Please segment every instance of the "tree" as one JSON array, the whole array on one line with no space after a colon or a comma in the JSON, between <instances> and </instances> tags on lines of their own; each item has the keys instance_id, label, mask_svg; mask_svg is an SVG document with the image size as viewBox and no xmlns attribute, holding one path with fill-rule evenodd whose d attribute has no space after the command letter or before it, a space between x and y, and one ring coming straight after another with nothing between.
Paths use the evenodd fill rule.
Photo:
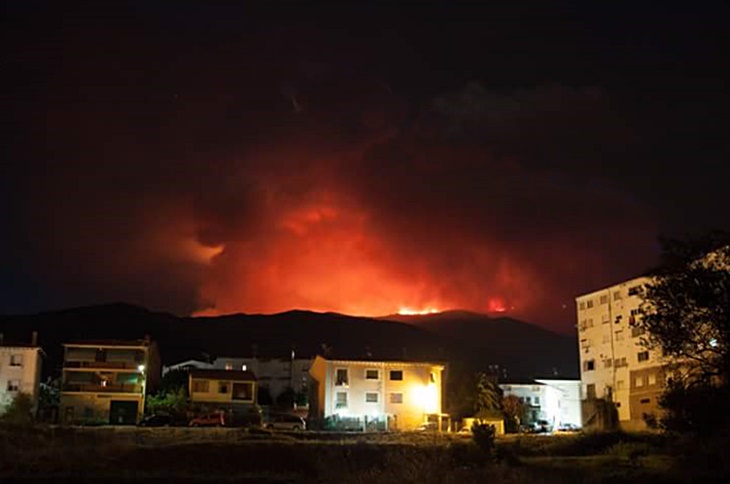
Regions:
<instances>
[{"instance_id":1,"label":"tree","mask_svg":"<svg viewBox=\"0 0 730 484\"><path fill-rule=\"evenodd\" d=\"M154 395L151 395L146 398L146 407L148 413L153 414L163 413L182 417L186 415L189 405L187 393L185 388L179 388L176 390L169 391L165 393L160 392Z\"/></svg>"},{"instance_id":2,"label":"tree","mask_svg":"<svg viewBox=\"0 0 730 484\"><path fill-rule=\"evenodd\" d=\"M687 385L712 384L720 380L725 382L730 374L730 355L728 351L730 340L730 234L716 233L704 237L682 241L663 240L663 265L652 277L652 282L646 285L642 308L643 316L636 324L646 332L641 342L650 350L658 350L676 366L682 366L682 378Z\"/></svg>"},{"instance_id":3,"label":"tree","mask_svg":"<svg viewBox=\"0 0 730 484\"><path fill-rule=\"evenodd\" d=\"M16 424L30 424L33 419L33 397L29 394L24 392L20 392L14 396L14 398L6 408L5 411L0 418L4 421Z\"/></svg>"},{"instance_id":4,"label":"tree","mask_svg":"<svg viewBox=\"0 0 730 484\"><path fill-rule=\"evenodd\" d=\"M476 395L474 409L476 416L484 418L489 417L493 417L502 418L502 392L495 380L491 378L485 373L477 373L476 378Z\"/></svg>"},{"instance_id":5,"label":"tree","mask_svg":"<svg viewBox=\"0 0 730 484\"><path fill-rule=\"evenodd\" d=\"M163 394L171 392L177 392L182 388L187 392L189 377L189 370L185 369L173 369L166 372L162 377L159 387L159 392Z\"/></svg>"},{"instance_id":6,"label":"tree","mask_svg":"<svg viewBox=\"0 0 730 484\"><path fill-rule=\"evenodd\" d=\"M503 410L506 420L506 430L513 431L517 431L521 423L525 420L527 409L524 403L515 395L507 395L503 398L502 405Z\"/></svg>"},{"instance_id":7,"label":"tree","mask_svg":"<svg viewBox=\"0 0 730 484\"><path fill-rule=\"evenodd\" d=\"M667 368L671 377L660 402L664 412L661 418L661 426L668 430L707 436L723 433L730 429L730 421L725 410L730 402L730 355L727 348L730 343L730 234L717 232L699 238L663 241L663 264L652 276L645 288L642 310L643 315L636 324L645 332L641 342L647 349L660 352L667 361Z\"/></svg>"}]
</instances>

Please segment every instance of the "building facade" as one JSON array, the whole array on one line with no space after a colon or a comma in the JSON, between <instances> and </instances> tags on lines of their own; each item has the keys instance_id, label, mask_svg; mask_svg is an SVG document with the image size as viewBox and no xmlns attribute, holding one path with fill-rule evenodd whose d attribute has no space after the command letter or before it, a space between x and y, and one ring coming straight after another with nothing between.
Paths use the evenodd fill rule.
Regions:
<instances>
[{"instance_id":1,"label":"building facade","mask_svg":"<svg viewBox=\"0 0 730 484\"><path fill-rule=\"evenodd\" d=\"M599 400L612 403L620 427L627 429L640 429L646 426L645 419L658 414L658 400L665 386L664 363L659 352L647 350L641 343L642 330L637 325L641 317L642 296L645 284L650 282L649 277L640 277L580 296L576 298L578 335L581 369L582 399L587 402ZM592 411L589 404L584 412L584 426L590 427L597 423L598 413Z\"/></svg>"},{"instance_id":2,"label":"building facade","mask_svg":"<svg viewBox=\"0 0 730 484\"><path fill-rule=\"evenodd\" d=\"M506 382L499 385L503 392L504 396L513 395L517 397L526 405L529 422L546 421L554 429L567 425L582 427L581 396L581 380L541 379L528 382Z\"/></svg>"},{"instance_id":3,"label":"building facade","mask_svg":"<svg viewBox=\"0 0 730 484\"><path fill-rule=\"evenodd\" d=\"M36 343L36 336L34 332L33 341L30 345L16 344L6 344L0 343L0 414L4 413L5 409L19 393L27 393L34 401L34 411L37 407L42 366L43 350Z\"/></svg>"},{"instance_id":4,"label":"building facade","mask_svg":"<svg viewBox=\"0 0 730 484\"><path fill-rule=\"evenodd\" d=\"M335 360L317 356L313 361L310 371L311 381L309 418L321 421L340 418L362 422L363 428L368 428L368 422L382 422L382 427L391 430L413 430L429 422L442 421L442 381L443 365L429 362L343 360Z\"/></svg>"},{"instance_id":5,"label":"building facade","mask_svg":"<svg viewBox=\"0 0 730 484\"><path fill-rule=\"evenodd\" d=\"M96 424L134 424L143 416L146 391L158 382L160 370L160 362L156 344L147 338L143 340L123 341L102 341L71 343L64 344L64 361L62 379L60 406L60 416L64 423Z\"/></svg>"},{"instance_id":6,"label":"building facade","mask_svg":"<svg viewBox=\"0 0 730 484\"><path fill-rule=\"evenodd\" d=\"M256 375L258 384L262 389L266 389L274 401L290 387L298 395L308 395L309 375L309 370L312 364L312 359L306 358L297 358L293 357L288 358L240 357L219 357L213 362L213 367L217 369L230 370L251 371Z\"/></svg>"},{"instance_id":7,"label":"building facade","mask_svg":"<svg viewBox=\"0 0 730 484\"><path fill-rule=\"evenodd\" d=\"M228 410L237 410L244 409L256 403L257 385L257 378L251 371L204 369L192 369L189 373L189 392L191 403L202 411Z\"/></svg>"}]
</instances>

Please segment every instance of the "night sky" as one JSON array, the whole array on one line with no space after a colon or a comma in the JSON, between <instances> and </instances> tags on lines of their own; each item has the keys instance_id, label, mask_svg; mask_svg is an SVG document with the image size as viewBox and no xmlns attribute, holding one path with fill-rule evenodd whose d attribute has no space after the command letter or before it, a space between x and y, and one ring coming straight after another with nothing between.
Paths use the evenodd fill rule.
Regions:
<instances>
[{"instance_id":1,"label":"night sky","mask_svg":"<svg viewBox=\"0 0 730 484\"><path fill-rule=\"evenodd\" d=\"M724 38L728 8L721 2L694 2L681 8L654 2L541 2L552 6L497 8L489 2L435 2L416 8L346 6L253 7L253 2L39 2L5 2L1 45L3 154L0 183L0 313L23 313L121 300L179 314L268 313L296 308L380 316L404 309L465 309L508 314L565 332L573 326L574 296L642 273L656 263L659 236L730 228L728 193L728 45Z\"/></svg>"}]
</instances>

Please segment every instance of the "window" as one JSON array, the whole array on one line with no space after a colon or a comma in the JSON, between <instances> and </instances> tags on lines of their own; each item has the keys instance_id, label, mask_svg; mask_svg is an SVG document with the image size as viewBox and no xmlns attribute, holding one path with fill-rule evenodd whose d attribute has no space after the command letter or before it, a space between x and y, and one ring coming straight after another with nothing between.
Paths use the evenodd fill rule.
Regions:
<instances>
[{"instance_id":1,"label":"window","mask_svg":"<svg viewBox=\"0 0 730 484\"><path fill-rule=\"evenodd\" d=\"M207 393L209 390L209 381L207 380L193 380L192 390L193 392L202 393Z\"/></svg>"},{"instance_id":2,"label":"window","mask_svg":"<svg viewBox=\"0 0 730 484\"><path fill-rule=\"evenodd\" d=\"M592 299L590 299L586 301L586 308L589 309L593 308L594 304Z\"/></svg>"},{"instance_id":3,"label":"window","mask_svg":"<svg viewBox=\"0 0 730 484\"><path fill-rule=\"evenodd\" d=\"M526 396L525 398L525 402L529 405L531 404L531 398L530 396Z\"/></svg>"},{"instance_id":4,"label":"window","mask_svg":"<svg viewBox=\"0 0 730 484\"><path fill-rule=\"evenodd\" d=\"M592 328L593 326L593 320L592 318L588 318L586 321L586 328Z\"/></svg>"},{"instance_id":5,"label":"window","mask_svg":"<svg viewBox=\"0 0 730 484\"><path fill-rule=\"evenodd\" d=\"M347 400L348 400L347 396L347 392L337 392L336 395L336 402L335 407L338 408L343 408L347 407Z\"/></svg>"},{"instance_id":6,"label":"window","mask_svg":"<svg viewBox=\"0 0 730 484\"><path fill-rule=\"evenodd\" d=\"M644 385L644 381L642 376L637 376L635 379L635 387L641 387Z\"/></svg>"},{"instance_id":7,"label":"window","mask_svg":"<svg viewBox=\"0 0 730 484\"><path fill-rule=\"evenodd\" d=\"M641 314L641 310L637 308L630 310L630 315L633 316L637 316Z\"/></svg>"},{"instance_id":8,"label":"window","mask_svg":"<svg viewBox=\"0 0 730 484\"><path fill-rule=\"evenodd\" d=\"M391 393L390 396L390 403L393 404L402 404L403 402L403 393Z\"/></svg>"},{"instance_id":9,"label":"window","mask_svg":"<svg viewBox=\"0 0 730 484\"><path fill-rule=\"evenodd\" d=\"M540 400L539 396L535 396L534 399L534 404L536 405L540 405Z\"/></svg>"},{"instance_id":10,"label":"window","mask_svg":"<svg viewBox=\"0 0 730 484\"><path fill-rule=\"evenodd\" d=\"M602 324L605 324L610 322L610 319L608 314L603 314L602 317Z\"/></svg>"},{"instance_id":11,"label":"window","mask_svg":"<svg viewBox=\"0 0 730 484\"><path fill-rule=\"evenodd\" d=\"M390 373L390 380L395 381L402 381L403 379L403 371L401 370L391 370Z\"/></svg>"},{"instance_id":12,"label":"window","mask_svg":"<svg viewBox=\"0 0 730 484\"><path fill-rule=\"evenodd\" d=\"M344 368L340 368L336 370L336 378L335 385L338 386L345 386L349 385L348 370Z\"/></svg>"},{"instance_id":13,"label":"window","mask_svg":"<svg viewBox=\"0 0 730 484\"><path fill-rule=\"evenodd\" d=\"M613 296L613 300L616 301L620 300L622 299L621 292L619 291L614 291Z\"/></svg>"},{"instance_id":14,"label":"window","mask_svg":"<svg viewBox=\"0 0 730 484\"><path fill-rule=\"evenodd\" d=\"M581 311L585 310L585 302L580 302L579 305L579 310L581 310Z\"/></svg>"},{"instance_id":15,"label":"window","mask_svg":"<svg viewBox=\"0 0 730 484\"><path fill-rule=\"evenodd\" d=\"M371 392L367 392L365 395L365 401L368 403L377 403L378 401L378 393Z\"/></svg>"},{"instance_id":16,"label":"window","mask_svg":"<svg viewBox=\"0 0 730 484\"><path fill-rule=\"evenodd\" d=\"M584 318L584 320L581 320L579 324L579 331L585 331L587 327L587 322Z\"/></svg>"},{"instance_id":17,"label":"window","mask_svg":"<svg viewBox=\"0 0 730 484\"><path fill-rule=\"evenodd\" d=\"M601 295L600 297L599 304L603 305L608 303L608 295Z\"/></svg>"},{"instance_id":18,"label":"window","mask_svg":"<svg viewBox=\"0 0 730 484\"><path fill-rule=\"evenodd\" d=\"M614 367L623 367L627 366L627 362L626 357L621 357L623 358L616 358L614 361Z\"/></svg>"},{"instance_id":19,"label":"window","mask_svg":"<svg viewBox=\"0 0 730 484\"><path fill-rule=\"evenodd\" d=\"M10 392L16 392L20 390L20 380L14 379L16 380L8 380L7 383L7 391Z\"/></svg>"},{"instance_id":20,"label":"window","mask_svg":"<svg viewBox=\"0 0 730 484\"><path fill-rule=\"evenodd\" d=\"M232 386L232 399L235 400L253 401L253 384L246 382L234 382Z\"/></svg>"},{"instance_id":21,"label":"window","mask_svg":"<svg viewBox=\"0 0 730 484\"><path fill-rule=\"evenodd\" d=\"M584 362L584 371L591 371L595 369L595 361L593 360L589 360Z\"/></svg>"},{"instance_id":22,"label":"window","mask_svg":"<svg viewBox=\"0 0 730 484\"><path fill-rule=\"evenodd\" d=\"M607 359L605 360L604 361L604 367L607 368L611 368L612 366L612 359Z\"/></svg>"},{"instance_id":23,"label":"window","mask_svg":"<svg viewBox=\"0 0 730 484\"><path fill-rule=\"evenodd\" d=\"M10 366L22 366L23 359L23 355L21 354L12 354L10 360Z\"/></svg>"},{"instance_id":24,"label":"window","mask_svg":"<svg viewBox=\"0 0 730 484\"><path fill-rule=\"evenodd\" d=\"M647 404L651 402L650 398L644 398L646 399L641 399L640 402L642 404Z\"/></svg>"},{"instance_id":25,"label":"window","mask_svg":"<svg viewBox=\"0 0 730 484\"><path fill-rule=\"evenodd\" d=\"M624 339L624 335L622 330L617 330L619 331L615 331L615 339L616 341L620 341Z\"/></svg>"},{"instance_id":26,"label":"window","mask_svg":"<svg viewBox=\"0 0 730 484\"><path fill-rule=\"evenodd\" d=\"M632 337L636 337L641 336L646 332L644 328L642 327L641 327L636 326L632 327L631 332Z\"/></svg>"},{"instance_id":27,"label":"window","mask_svg":"<svg viewBox=\"0 0 730 484\"><path fill-rule=\"evenodd\" d=\"M653 373L652 373L648 375L648 380L647 384L650 385L652 385L656 384L656 375Z\"/></svg>"},{"instance_id":28,"label":"window","mask_svg":"<svg viewBox=\"0 0 730 484\"><path fill-rule=\"evenodd\" d=\"M647 361L649 358L649 352L647 351L642 351L637 354L637 358L639 362Z\"/></svg>"},{"instance_id":29,"label":"window","mask_svg":"<svg viewBox=\"0 0 730 484\"><path fill-rule=\"evenodd\" d=\"M639 285L635 286L634 286L628 289L628 294L629 296L633 296L642 294L643 291L641 286Z\"/></svg>"},{"instance_id":30,"label":"window","mask_svg":"<svg viewBox=\"0 0 730 484\"><path fill-rule=\"evenodd\" d=\"M591 340L589 339L581 339L580 341L580 345L582 349L586 349L590 348L591 344Z\"/></svg>"},{"instance_id":31,"label":"window","mask_svg":"<svg viewBox=\"0 0 730 484\"><path fill-rule=\"evenodd\" d=\"M368 380L379 380L380 378L380 374L379 370L375 369L366 369L365 372L365 379Z\"/></svg>"},{"instance_id":32,"label":"window","mask_svg":"<svg viewBox=\"0 0 730 484\"><path fill-rule=\"evenodd\" d=\"M222 394L226 394L228 393L229 383L227 382L219 382L218 385L218 393Z\"/></svg>"},{"instance_id":33,"label":"window","mask_svg":"<svg viewBox=\"0 0 730 484\"><path fill-rule=\"evenodd\" d=\"M622 380L618 380L616 383L616 390L623 390L625 387L625 382Z\"/></svg>"},{"instance_id":34,"label":"window","mask_svg":"<svg viewBox=\"0 0 730 484\"><path fill-rule=\"evenodd\" d=\"M225 365L225 369L228 370L232 370L233 368L233 364L229 362L228 361Z\"/></svg>"}]
</instances>

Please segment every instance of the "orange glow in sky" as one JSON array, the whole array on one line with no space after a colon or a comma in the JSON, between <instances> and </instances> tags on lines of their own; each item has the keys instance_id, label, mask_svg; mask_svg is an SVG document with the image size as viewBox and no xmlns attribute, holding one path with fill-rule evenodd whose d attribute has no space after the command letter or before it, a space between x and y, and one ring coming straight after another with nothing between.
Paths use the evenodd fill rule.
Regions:
<instances>
[{"instance_id":1,"label":"orange glow in sky","mask_svg":"<svg viewBox=\"0 0 730 484\"><path fill-rule=\"evenodd\" d=\"M407 307L402 307L398 310L397 314L402 315L416 315L435 314L441 312L440 310L433 308L420 309L420 310Z\"/></svg>"}]
</instances>

